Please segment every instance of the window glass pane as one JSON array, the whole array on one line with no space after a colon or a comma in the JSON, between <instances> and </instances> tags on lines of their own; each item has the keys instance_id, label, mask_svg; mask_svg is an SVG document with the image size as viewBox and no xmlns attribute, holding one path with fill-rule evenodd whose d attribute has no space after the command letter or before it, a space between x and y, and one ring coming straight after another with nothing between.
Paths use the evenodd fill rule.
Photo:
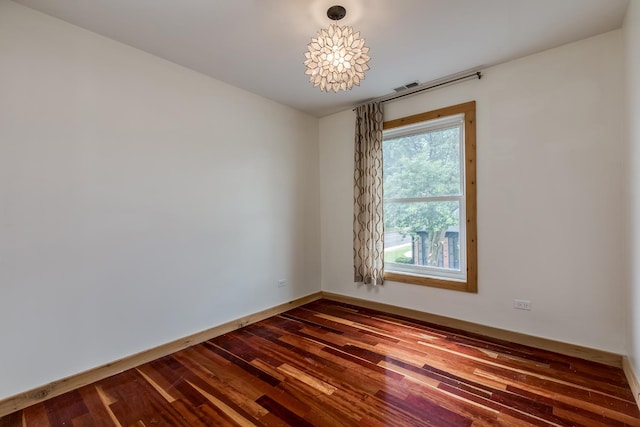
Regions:
<instances>
[{"instance_id":1,"label":"window glass pane","mask_svg":"<svg viewBox=\"0 0 640 427\"><path fill-rule=\"evenodd\" d=\"M461 131L460 126L454 126L411 135L397 137L384 140L383 149L384 198L409 198L456 195L461 195L460 164L460 141Z\"/></svg>"},{"instance_id":2,"label":"window glass pane","mask_svg":"<svg viewBox=\"0 0 640 427\"><path fill-rule=\"evenodd\" d=\"M451 270L460 271L461 259L459 226L460 222L460 201L434 201L432 202L413 202L407 203L385 202L384 209L385 234L384 238L385 254L385 264L392 263L408 264L433 267Z\"/></svg>"}]
</instances>

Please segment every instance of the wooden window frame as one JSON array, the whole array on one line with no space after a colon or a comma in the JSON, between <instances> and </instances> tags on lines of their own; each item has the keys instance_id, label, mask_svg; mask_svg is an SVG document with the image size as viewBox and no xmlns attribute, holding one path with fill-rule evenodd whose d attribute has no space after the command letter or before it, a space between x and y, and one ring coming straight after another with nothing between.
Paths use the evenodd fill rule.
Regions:
<instances>
[{"instance_id":1,"label":"wooden window frame","mask_svg":"<svg viewBox=\"0 0 640 427\"><path fill-rule=\"evenodd\" d=\"M477 219L476 212L477 208L476 195L476 101L464 103L398 119L383 122L383 130L391 129L455 115L464 114L464 129L465 191L466 225L466 281L461 281L395 272L384 272L384 280L460 291L464 292L477 293Z\"/></svg>"}]
</instances>

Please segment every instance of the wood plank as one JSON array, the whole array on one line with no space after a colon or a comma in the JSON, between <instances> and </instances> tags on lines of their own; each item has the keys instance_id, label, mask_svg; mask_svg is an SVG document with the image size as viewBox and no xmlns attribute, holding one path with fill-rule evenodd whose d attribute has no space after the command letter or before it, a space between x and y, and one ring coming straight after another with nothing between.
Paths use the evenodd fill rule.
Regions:
<instances>
[{"instance_id":1,"label":"wood plank","mask_svg":"<svg viewBox=\"0 0 640 427\"><path fill-rule=\"evenodd\" d=\"M323 381L305 373L302 371L285 363L278 367L278 371L279 370L284 373L290 377L302 382L319 391L322 393L329 395L333 394L337 389L337 388Z\"/></svg>"},{"instance_id":2,"label":"wood plank","mask_svg":"<svg viewBox=\"0 0 640 427\"><path fill-rule=\"evenodd\" d=\"M214 396L199 388L195 385L191 383L188 383L196 390L200 393L216 407L237 424L242 427L251 427L255 425L254 423L240 413L235 410L231 407L227 405L222 401Z\"/></svg>"}]
</instances>

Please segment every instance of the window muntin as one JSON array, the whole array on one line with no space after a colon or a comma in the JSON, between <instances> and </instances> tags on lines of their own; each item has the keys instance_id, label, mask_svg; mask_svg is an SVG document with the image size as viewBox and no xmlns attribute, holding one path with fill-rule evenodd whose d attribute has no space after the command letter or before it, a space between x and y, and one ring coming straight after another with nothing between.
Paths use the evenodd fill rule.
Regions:
<instances>
[{"instance_id":1,"label":"window muntin","mask_svg":"<svg viewBox=\"0 0 640 427\"><path fill-rule=\"evenodd\" d=\"M472 102L385 123L383 144L385 247L385 279L474 292L477 286L477 263L475 209L475 103Z\"/></svg>"}]
</instances>

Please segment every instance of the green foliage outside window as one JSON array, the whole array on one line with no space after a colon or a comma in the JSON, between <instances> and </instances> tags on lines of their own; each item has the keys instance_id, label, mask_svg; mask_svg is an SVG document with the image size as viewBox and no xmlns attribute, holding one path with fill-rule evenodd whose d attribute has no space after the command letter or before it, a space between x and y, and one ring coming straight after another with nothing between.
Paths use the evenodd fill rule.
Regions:
<instances>
[{"instance_id":1,"label":"green foliage outside window","mask_svg":"<svg viewBox=\"0 0 640 427\"><path fill-rule=\"evenodd\" d=\"M406 200L413 199L446 196L456 196L461 194L460 154L460 127L456 126L385 140L383 146L384 172L384 218L386 231L396 231L405 236L410 236L415 239L424 238L426 233L426 266L437 266L447 230L452 226L459 225L459 201L443 200ZM392 201L388 199L404 199Z\"/></svg>"}]
</instances>

